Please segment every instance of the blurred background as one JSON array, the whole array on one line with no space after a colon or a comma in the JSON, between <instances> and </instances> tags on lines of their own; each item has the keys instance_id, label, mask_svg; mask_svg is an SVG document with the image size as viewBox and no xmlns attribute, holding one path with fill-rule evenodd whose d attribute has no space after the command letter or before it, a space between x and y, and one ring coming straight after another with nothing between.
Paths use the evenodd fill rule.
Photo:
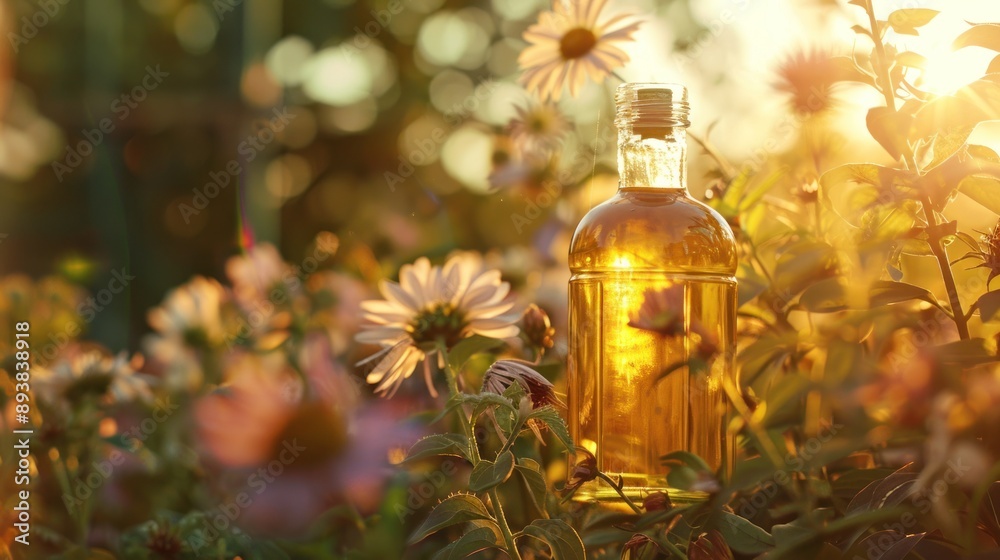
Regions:
<instances>
[{"instance_id":1,"label":"blurred background","mask_svg":"<svg viewBox=\"0 0 1000 560\"><path fill-rule=\"evenodd\" d=\"M274 242L289 262L300 263L317 232L331 231L341 239L336 265L370 278L421 255L440 256L456 248L485 250L529 298L549 306L558 321L565 291L565 253L571 229L586 210L612 193L615 187L611 97L616 81L587 85L578 98L563 98L559 105L573 126L557 165L571 169L575 180L556 193L545 193L536 177L553 169L507 168L503 129L529 97L516 81L523 32L550 3L540 0L298 0L3 0L0 24L8 45L0 49L0 260L4 273L62 274L97 294L124 268L130 276L125 297L114 297L89 323L90 336L111 348L135 348L147 328L144 312L161 301L165 292L196 274L222 277L225 260L250 239ZM684 82L690 89L695 133L706 135L738 166L760 166L801 139L802 118L789 110L787 97L776 93L776 83L809 75L809 60L853 52L856 14L835 0L619 0L608 7L641 15L645 22L628 52L633 60L619 72L626 80ZM924 86L941 93L979 76L991 53L976 48L950 54L949 41L970 21L998 21L1000 9L993 1L960 1L913 39L910 49L932 54ZM865 160L881 152L864 129L864 112L877 94L846 86L825 121L841 158ZM700 197L707 191L709 159L691 149L691 190ZM880 14L902 7L943 7L939 2L876 2ZM957 207L986 226L991 216L983 209Z\"/></svg>"}]
</instances>

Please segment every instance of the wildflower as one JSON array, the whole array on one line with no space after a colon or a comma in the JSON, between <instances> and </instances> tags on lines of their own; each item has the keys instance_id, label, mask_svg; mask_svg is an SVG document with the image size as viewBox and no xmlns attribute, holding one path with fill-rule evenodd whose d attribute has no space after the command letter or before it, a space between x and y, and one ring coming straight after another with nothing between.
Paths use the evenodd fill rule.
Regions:
<instances>
[{"instance_id":1,"label":"wildflower","mask_svg":"<svg viewBox=\"0 0 1000 560\"><path fill-rule=\"evenodd\" d=\"M597 478L599 471L598 471L596 458L591 452L583 448L578 447L575 452L574 458L574 462L570 469L566 484L564 486L563 491L567 493L572 493L584 484Z\"/></svg>"},{"instance_id":2,"label":"wildflower","mask_svg":"<svg viewBox=\"0 0 1000 560\"><path fill-rule=\"evenodd\" d=\"M529 90L537 92L542 99L558 100L564 86L568 84L571 95L576 96L588 76L596 82L601 81L616 68L624 65L630 58L616 45L630 41L640 23L627 14L606 18L600 17L607 0L555 0L553 11L540 13L538 22L527 29L522 36L530 45L520 54L518 61L524 72L519 81Z\"/></svg>"},{"instance_id":3,"label":"wildflower","mask_svg":"<svg viewBox=\"0 0 1000 560\"><path fill-rule=\"evenodd\" d=\"M974 251L967 254L955 261L956 263L962 260L971 258L979 260L983 262L971 268L986 268L990 271L987 282L987 287L996 276L1000 275L1000 221L994 227L981 236L982 247L973 247Z\"/></svg>"},{"instance_id":4,"label":"wildflower","mask_svg":"<svg viewBox=\"0 0 1000 560\"><path fill-rule=\"evenodd\" d=\"M672 508L672 504L668 495L663 492L653 492L645 497L643 504L644 509L648 512L657 511L664 511Z\"/></svg>"},{"instance_id":5,"label":"wildflower","mask_svg":"<svg viewBox=\"0 0 1000 560\"><path fill-rule=\"evenodd\" d=\"M150 526L145 544L145 548L155 557L160 558L178 558L184 550L184 544L181 538L179 528L167 521Z\"/></svg>"},{"instance_id":6,"label":"wildflower","mask_svg":"<svg viewBox=\"0 0 1000 560\"><path fill-rule=\"evenodd\" d=\"M329 337L333 353L340 354L347 350L353 335L360 327L362 319L361 301L371 297L371 291L366 284L349 275L332 271L319 271L309 276L305 282L306 291L312 304L312 313L309 319L310 326L315 326L325 330Z\"/></svg>"},{"instance_id":7,"label":"wildflower","mask_svg":"<svg viewBox=\"0 0 1000 560\"><path fill-rule=\"evenodd\" d=\"M569 123L556 105L548 103L519 106L515 108L517 115L509 127L511 137L524 152L533 152L550 150L557 147L569 130Z\"/></svg>"},{"instance_id":8,"label":"wildflower","mask_svg":"<svg viewBox=\"0 0 1000 560\"><path fill-rule=\"evenodd\" d=\"M241 513L241 527L295 533L308 526L322 512L337 504L350 504L366 515L376 512L382 503L383 491L391 474L388 460L397 449L406 449L423 434L415 423L406 420L407 408L386 401L358 402L352 377L340 363L333 359L321 333L311 333L296 363L297 374L283 353L254 354L236 351L224 367L229 383L196 401L194 412L200 446L214 461L206 462L206 468L218 472L222 480L228 478L227 472L234 468L281 468L280 475L265 478L268 490L255 498Z\"/></svg>"},{"instance_id":9,"label":"wildflower","mask_svg":"<svg viewBox=\"0 0 1000 560\"><path fill-rule=\"evenodd\" d=\"M133 369L133 363L139 363L140 358L130 359L124 351L114 357L104 349L94 345L83 345L73 343L51 367L37 366L34 374L41 396L51 402L62 397L73 403L93 395L105 403L119 403L139 400L147 402L152 401L152 393L146 376L136 373Z\"/></svg>"},{"instance_id":10,"label":"wildflower","mask_svg":"<svg viewBox=\"0 0 1000 560\"><path fill-rule=\"evenodd\" d=\"M519 383L530 398L533 408L549 405L566 406L555 393L553 384L547 379L532 368L530 363L520 360L501 360L494 363L485 374L483 384L483 391L501 394L515 382Z\"/></svg>"},{"instance_id":11,"label":"wildflower","mask_svg":"<svg viewBox=\"0 0 1000 560\"><path fill-rule=\"evenodd\" d=\"M191 281L169 292L160 307L155 308L148 313L148 322L159 335L180 339L192 346L221 343L224 335L220 311L221 306L226 294L224 288L215 280L196 275Z\"/></svg>"},{"instance_id":12,"label":"wildflower","mask_svg":"<svg viewBox=\"0 0 1000 560\"><path fill-rule=\"evenodd\" d=\"M776 89L791 94L791 105L796 112L803 115L810 115L820 113L832 105L831 87L838 80L839 70L832 57L828 52L816 49L797 53L786 59L778 69L779 79Z\"/></svg>"},{"instance_id":13,"label":"wildflower","mask_svg":"<svg viewBox=\"0 0 1000 560\"><path fill-rule=\"evenodd\" d=\"M547 313L535 304L531 303L525 311L521 323L521 330L528 343L537 348L542 349L551 349L554 345L554 341L555 329L551 326L551 322Z\"/></svg>"},{"instance_id":14,"label":"wildflower","mask_svg":"<svg viewBox=\"0 0 1000 560\"><path fill-rule=\"evenodd\" d=\"M716 529L699 536L697 540L691 544L688 553L690 560L732 560L734 557L730 549L722 535Z\"/></svg>"},{"instance_id":15,"label":"wildflower","mask_svg":"<svg viewBox=\"0 0 1000 560\"><path fill-rule=\"evenodd\" d=\"M266 462L274 450L282 445L282 432L292 425L300 414L321 423L327 433L327 443L321 448L337 450L344 437L335 414L326 414L320 409L304 403L300 406L299 391L289 391L288 387L299 379L284 358L280 353L257 354L233 352L224 367L228 381L216 391L202 398L195 407L195 416L198 421L200 441L221 464L234 467L248 466ZM319 449L311 448L309 452L314 453ZM307 431L298 435L303 438Z\"/></svg>"},{"instance_id":16,"label":"wildflower","mask_svg":"<svg viewBox=\"0 0 1000 560\"><path fill-rule=\"evenodd\" d=\"M813 180L801 182L793 194L804 204L815 203L818 199L819 183L817 179L813 178Z\"/></svg>"},{"instance_id":17,"label":"wildflower","mask_svg":"<svg viewBox=\"0 0 1000 560\"><path fill-rule=\"evenodd\" d=\"M643 303L635 314L630 314L628 325L634 328L653 332L665 336L678 336L685 333L685 319L684 315L685 303L684 285L676 284L667 288L658 290L652 288L645 290Z\"/></svg>"},{"instance_id":18,"label":"wildflower","mask_svg":"<svg viewBox=\"0 0 1000 560\"><path fill-rule=\"evenodd\" d=\"M499 270L485 270L481 256L471 253L463 253L449 259L443 267L432 266L427 258L421 258L411 265L404 265L400 271L400 283L384 281L379 286L385 300L368 300L361 303L367 323L356 337L359 342L381 345L382 350L358 364L376 362L375 368L367 376L367 383L377 384L376 392L391 397L403 382L426 357L435 355L440 347L450 348L463 339L476 334L493 338L509 338L517 335L516 316L510 313L515 303L506 300L511 286L502 280ZM431 394L436 395L430 376L430 368L425 366L425 380ZM439 367L443 367L443 356L438 354Z\"/></svg>"},{"instance_id":19,"label":"wildflower","mask_svg":"<svg viewBox=\"0 0 1000 560\"><path fill-rule=\"evenodd\" d=\"M250 248L245 254L232 257L226 261L226 273L232 285L235 298L243 307L252 307L270 298L273 291L285 288L286 279L292 276L291 267L285 263L275 247L268 243L259 243Z\"/></svg>"},{"instance_id":20,"label":"wildflower","mask_svg":"<svg viewBox=\"0 0 1000 560\"><path fill-rule=\"evenodd\" d=\"M505 153L513 159L505 159L495 151L494 166L488 177L491 190L496 190L519 187L528 191L541 191L540 186L551 178L553 170L552 159L532 152L522 154L514 153Z\"/></svg>"}]
</instances>

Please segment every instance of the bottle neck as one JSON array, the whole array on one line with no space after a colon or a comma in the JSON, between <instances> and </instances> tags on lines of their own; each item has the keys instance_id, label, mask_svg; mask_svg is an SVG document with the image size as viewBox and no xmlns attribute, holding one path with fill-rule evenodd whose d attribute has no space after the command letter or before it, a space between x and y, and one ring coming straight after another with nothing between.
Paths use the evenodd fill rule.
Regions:
<instances>
[{"instance_id":1,"label":"bottle neck","mask_svg":"<svg viewBox=\"0 0 1000 560\"><path fill-rule=\"evenodd\" d=\"M637 126L627 124L619 126L618 153L618 166L620 178L619 189L657 189L681 191L686 192L687 186L686 163L686 132L683 126Z\"/></svg>"}]
</instances>

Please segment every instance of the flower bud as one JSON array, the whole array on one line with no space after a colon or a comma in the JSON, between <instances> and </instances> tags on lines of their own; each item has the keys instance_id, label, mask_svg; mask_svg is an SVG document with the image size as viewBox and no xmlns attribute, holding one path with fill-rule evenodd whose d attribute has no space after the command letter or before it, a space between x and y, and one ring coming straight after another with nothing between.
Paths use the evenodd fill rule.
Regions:
<instances>
[{"instance_id":1,"label":"flower bud","mask_svg":"<svg viewBox=\"0 0 1000 560\"><path fill-rule=\"evenodd\" d=\"M647 512L668 510L672 508L672 503L668 495L663 492L653 492L644 498L643 507Z\"/></svg>"},{"instance_id":2,"label":"flower bud","mask_svg":"<svg viewBox=\"0 0 1000 560\"><path fill-rule=\"evenodd\" d=\"M597 478L598 472L596 461L596 457L590 452L583 448L577 448L574 457L574 462L569 471L568 478L563 490L565 493L570 493L576 490L585 483L593 480Z\"/></svg>"},{"instance_id":3,"label":"flower bud","mask_svg":"<svg viewBox=\"0 0 1000 560\"><path fill-rule=\"evenodd\" d=\"M528 343L537 348L546 349L551 349L554 345L554 340L555 330L551 325L550 319L546 312L535 304L530 304L523 314L522 321L521 330Z\"/></svg>"}]
</instances>

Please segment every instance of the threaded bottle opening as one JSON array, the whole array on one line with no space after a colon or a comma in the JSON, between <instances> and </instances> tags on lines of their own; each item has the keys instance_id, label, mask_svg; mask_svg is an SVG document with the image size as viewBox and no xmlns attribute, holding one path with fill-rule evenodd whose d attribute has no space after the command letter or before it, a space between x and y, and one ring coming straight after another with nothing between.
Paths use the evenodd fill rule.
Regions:
<instances>
[{"instance_id":1,"label":"threaded bottle opening","mask_svg":"<svg viewBox=\"0 0 1000 560\"><path fill-rule=\"evenodd\" d=\"M689 107L686 88L681 84L658 83L635 83L631 82L619 85L616 92L616 125L620 128L628 126L635 127L681 127L686 128L690 125L689 116Z\"/></svg>"}]
</instances>

